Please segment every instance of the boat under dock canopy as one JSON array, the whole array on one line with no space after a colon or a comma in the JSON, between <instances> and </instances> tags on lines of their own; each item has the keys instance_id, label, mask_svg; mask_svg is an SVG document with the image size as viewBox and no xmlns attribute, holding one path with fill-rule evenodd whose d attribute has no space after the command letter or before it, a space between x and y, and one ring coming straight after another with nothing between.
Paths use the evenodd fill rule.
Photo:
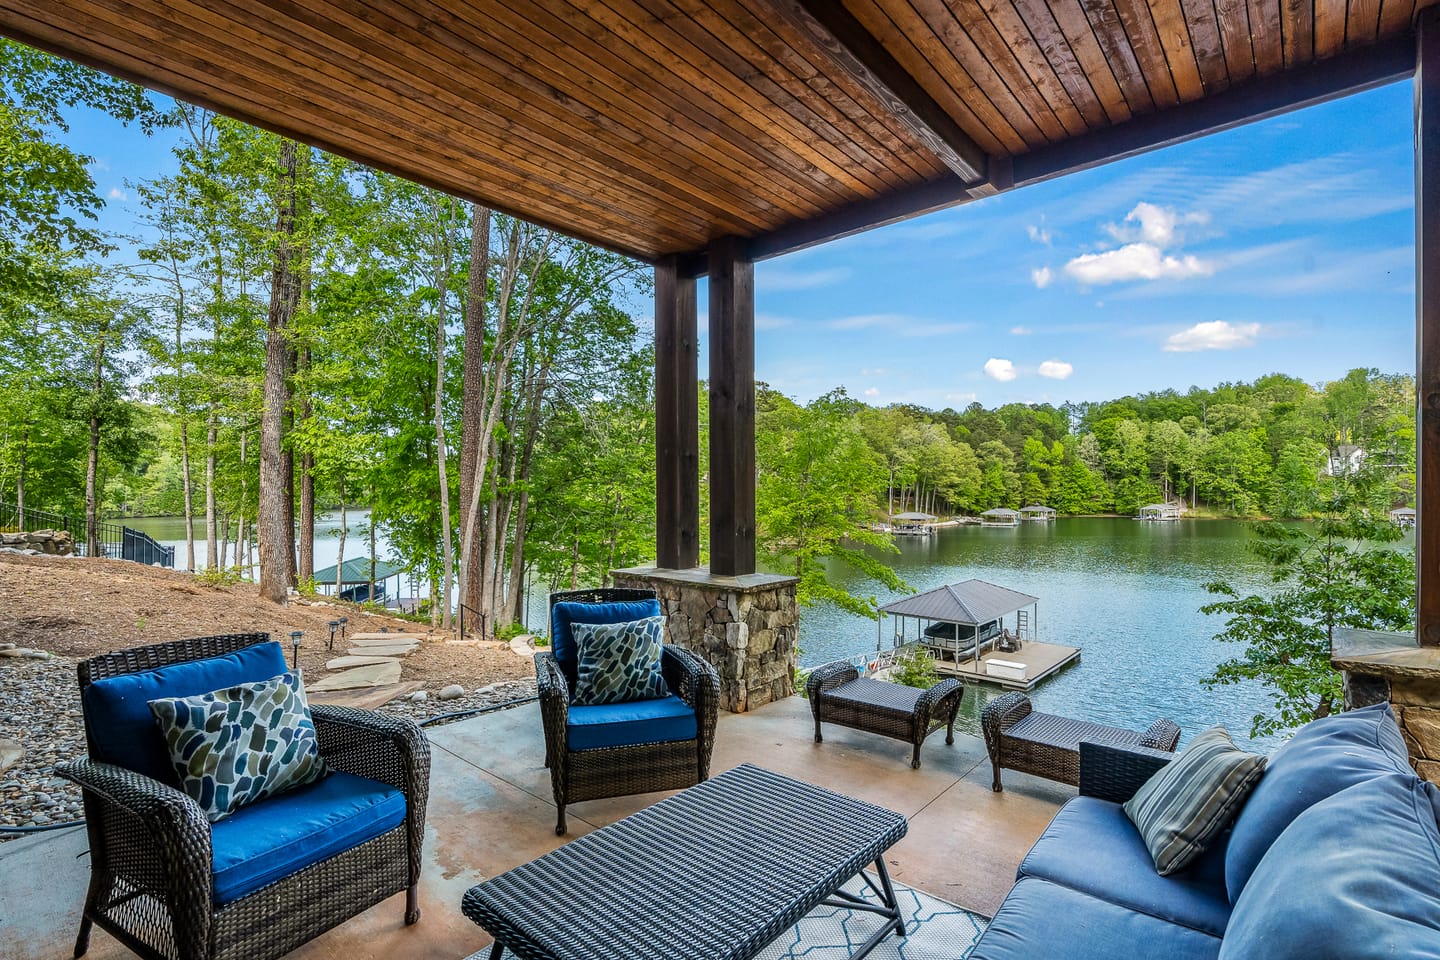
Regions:
<instances>
[{"instance_id":1,"label":"boat under dock canopy","mask_svg":"<svg viewBox=\"0 0 1440 960\"><path fill-rule=\"evenodd\" d=\"M883 605L877 635L877 652L883 649L883 624L885 616L896 617L894 647L912 643L922 646L935 657L937 672L1026 691L1080 658L1079 648L1037 641L1038 598L975 578L941 587Z\"/></svg>"}]
</instances>

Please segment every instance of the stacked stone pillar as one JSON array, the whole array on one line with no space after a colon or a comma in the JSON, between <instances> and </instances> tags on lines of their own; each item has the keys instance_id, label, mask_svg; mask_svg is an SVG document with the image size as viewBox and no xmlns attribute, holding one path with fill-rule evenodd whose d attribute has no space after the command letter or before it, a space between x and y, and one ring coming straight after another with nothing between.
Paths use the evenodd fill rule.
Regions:
<instances>
[{"instance_id":1,"label":"stacked stone pillar","mask_svg":"<svg viewBox=\"0 0 1440 960\"><path fill-rule=\"evenodd\" d=\"M641 567L614 571L615 586L655 589L667 622L667 641L699 654L716 668L721 680L721 709L740 713L793 694L798 634L797 578L763 574L749 574L732 577L713 575L706 569L674 570Z\"/></svg>"},{"instance_id":2,"label":"stacked stone pillar","mask_svg":"<svg viewBox=\"0 0 1440 960\"><path fill-rule=\"evenodd\" d=\"M1432 782L1440 783L1440 648L1420 646L1413 635L1363 630L1337 630L1332 647L1332 663L1344 676L1345 709L1353 709L1384 701L1390 701L1409 751L1411 762L1419 775Z\"/></svg>"}]
</instances>

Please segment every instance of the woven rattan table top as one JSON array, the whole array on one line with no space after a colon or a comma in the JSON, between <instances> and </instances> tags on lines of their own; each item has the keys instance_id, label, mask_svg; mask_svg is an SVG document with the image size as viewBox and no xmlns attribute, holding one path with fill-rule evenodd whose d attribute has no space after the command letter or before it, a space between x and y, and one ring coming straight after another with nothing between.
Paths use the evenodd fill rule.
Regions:
<instances>
[{"instance_id":1,"label":"woven rattan table top","mask_svg":"<svg viewBox=\"0 0 1440 960\"><path fill-rule=\"evenodd\" d=\"M747 764L726 772L470 889L463 899L463 912L502 942L508 951L528 960L747 960L905 835L908 823L900 814Z\"/></svg>"}]
</instances>

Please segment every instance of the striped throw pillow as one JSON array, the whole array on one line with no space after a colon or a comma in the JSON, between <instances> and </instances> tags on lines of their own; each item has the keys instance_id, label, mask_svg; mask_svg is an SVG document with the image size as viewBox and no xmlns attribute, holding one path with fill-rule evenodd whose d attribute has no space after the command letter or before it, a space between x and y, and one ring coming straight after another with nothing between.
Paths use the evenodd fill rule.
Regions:
<instances>
[{"instance_id":1,"label":"striped throw pillow","mask_svg":"<svg viewBox=\"0 0 1440 960\"><path fill-rule=\"evenodd\" d=\"M1250 791L1263 774L1267 758L1237 749L1224 726L1216 726L1201 733L1172 761L1154 774L1123 807L1140 833L1160 875L1170 875L1186 867L1234 820Z\"/></svg>"}]
</instances>

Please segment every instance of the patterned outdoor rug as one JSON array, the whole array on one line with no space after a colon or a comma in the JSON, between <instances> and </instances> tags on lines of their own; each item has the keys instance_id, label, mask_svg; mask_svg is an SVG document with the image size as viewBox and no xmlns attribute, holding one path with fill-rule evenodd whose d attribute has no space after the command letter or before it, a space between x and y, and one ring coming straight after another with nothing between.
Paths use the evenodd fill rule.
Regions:
<instances>
[{"instance_id":1,"label":"patterned outdoor rug","mask_svg":"<svg viewBox=\"0 0 1440 960\"><path fill-rule=\"evenodd\" d=\"M912 888L894 883L896 897L905 918L908 934L902 939L891 934L867 956L876 960L963 960L988 924L986 918ZM814 910L758 955L757 960L845 960L882 925L883 919L867 912L822 906ZM862 881L853 880L844 888L873 902L879 900Z\"/></svg>"},{"instance_id":2,"label":"patterned outdoor rug","mask_svg":"<svg viewBox=\"0 0 1440 960\"><path fill-rule=\"evenodd\" d=\"M906 920L908 935L902 939L892 935L883 940L867 957L876 960L963 960L988 924L987 918L895 882L895 893ZM883 921L874 914L835 907L820 906L814 910L758 955L756 960L845 960L879 928ZM844 888L873 902L878 900L872 891L859 880L853 880ZM487 960L491 951L487 946L466 960Z\"/></svg>"}]
</instances>

